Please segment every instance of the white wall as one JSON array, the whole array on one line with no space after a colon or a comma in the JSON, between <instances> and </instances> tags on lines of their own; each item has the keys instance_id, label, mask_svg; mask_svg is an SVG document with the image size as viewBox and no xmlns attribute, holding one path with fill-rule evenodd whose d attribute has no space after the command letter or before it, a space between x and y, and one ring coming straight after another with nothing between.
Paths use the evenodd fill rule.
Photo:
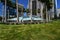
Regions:
<instances>
[{"instance_id":1,"label":"white wall","mask_svg":"<svg viewBox=\"0 0 60 40\"><path fill-rule=\"evenodd\" d=\"M60 11L60 9L57 9L57 17L59 17Z\"/></svg>"}]
</instances>

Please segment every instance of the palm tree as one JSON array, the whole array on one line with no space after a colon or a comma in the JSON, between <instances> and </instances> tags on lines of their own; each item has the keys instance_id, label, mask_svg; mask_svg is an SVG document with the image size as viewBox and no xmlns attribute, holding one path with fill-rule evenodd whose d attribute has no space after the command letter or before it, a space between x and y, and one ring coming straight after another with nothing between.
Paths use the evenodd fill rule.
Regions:
<instances>
[{"instance_id":1,"label":"palm tree","mask_svg":"<svg viewBox=\"0 0 60 40\"><path fill-rule=\"evenodd\" d=\"M50 11L48 15L47 11L48 13L48 10L49 12L52 7L52 0L51 1L47 1L46 5L46 22L50 21L51 20L50 18L51 16L50 15Z\"/></svg>"},{"instance_id":2,"label":"palm tree","mask_svg":"<svg viewBox=\"0 0 60 40\"><path fill-rule=\"evenodd\" d=\"M6 7L9 6L11 8L12 8L16 9L17 13L17 22L19 22L19 19L18 21L19 17L18 14L19 16L18 12L21 12L20 8L21 9L20 5L18 5L18 0L16 0L16 3L15 3L10 0L0 0L5 6L5 23L7 19L6 16L6 9L7 11ZM23 8L22 6L22 12L23 10L24 6ZM19 9L18 10L18 8L19 8Z\"/></svg>"},{"instance_id":3,"label":"palm tree","mask_svg":"<svg viewBox=\"0 0 60 40\"><path fill-rule=\"evenodd\" d=\"M40 11L41 15L40 15L42 19L44 19L43 12L43 11L45 4L46 0L37 0L40 1L40 5L41 5ZM44 22L44 20L40 21L43 22Z\"/></svg>"},{"instance_id":4,"label":"palm tree","mask_svg":"<svg viewBox=\"0 0 60 40\"><path fill-rule=\"evenodd\" d=\"M18 9L22 8L18 5L18 0L16 0L16 3L14 3L9 0L7 5L15 9L16 9L17 15L17 24L19 21L19 15L18 11L21 11L17 9L20 8Z\"/></svg>"},{"instance_id":5,"label":"palm tree","mask_svg":"<svg viewBox=\"0 0 60 40\"><path fill-rule=\"evenodd\" d=\"M26 9L26 12L29 13L30 12L29 9Z\"/></svg>"},{"instance_id":6,"label":"palm tree","mask_svg":"<svg viewBox=\"0 0 60 40\"><path fill-rule=\"evenodd\" d=\"M6 2L9 2L6 0L0 0L4 5L5 11L5 21L3 22L7 22L7 15L6 12L7 14L6 10L7 11L6 7L7 9L7 4L10 4Z\"/></svg>"},{"instance_id":7,"label":"palm tree","mask_svg":"<svg viewBox=\"0 0 60 40\"><path fill-rule=\"evenodd\" d=\"M2 8L2 22L4 22L4 5Z\"/></svg>"},{"instance_id":8,"label":"palm tree","mask_svg":"<svg viewBox=\"0 0 60 40\"><path fill-rule=\"evenodd\" d=\"M28 14L26 15L29 15L30 11L31 10L27 9L24 11Z\"/></svg>"},{"instance_id":9,"label":"palm tree","mask_svg":"<svg viewBox=\"0 0 60 40\"><path fill-rule=\"evenodd\" d=\"M37 13L37 9L32 9L33 16L34 15L38 14Z\"/></svg>"},{"instance_id":10,"label":"palm tree","mask_svg":"<svg viewBox=\"0 0 60 40\"><path fill-rule=\"evenodd\" d=\"M30 14L31 19L32 17L32 0L29 0L30 5L29 3ZM32 23L32 18L31 21ZM31 3L30 4L30 2L31 2Z\"/></svg>"},{"instance_id":11,"label":"palm tree","mask_svg":"<svg viewBox=\"0 0 60 40\"><path fill-rule=\"evenodd\" d=\"M55 0L54 1L54 19L57 19L56 7L56 5Z\"/></svg>"},{"instance_id":12,"label":"palm tree","mask_svg":"<svg viewBox=\"0 0 60 40\"><path fill-rule=\"evenodd\" d=\"M48 17L47 6L46 7L46 22L48 22Z\"/></svg>"},{"instance_id":13,"label":"palm tree","mask_svg":"<svg viewBox=\"0 0 60 40\"><path fill-rule=\"evenodd\" d=\"M48 15L47 11L51 9L52 6L50 6L52 2L52 0L38 0L45 4L46 8L46 20L48 23ZM41 12L42 14L42 10L41 8ZM42 17L43 17L43 16L42 15Z\"/></svg>"},{"instance_id":14,"label":"palm tree","mask_svg":"<svg viewBox=\"0 0 60 40\"><path fill-rule=\"evenodd\" d=\"M18 11L21 15L20 16L24 15L23 14L24 11L25 13L25 8L22 6L24 5L20 6L18 4Z\"/></svg>"},{"instance_id":15,"label":"palm tree","mask_svg":"<svg viewBox=\"0 0 60 40\"><path fill-rule=\"evenodd\" d=\"M9 9L8 11L8 20L9 18Z\"/></svg>"},{"instance_id":16,"label":"palm tree","mask_svg":"<svg viewBox=\"0 0 60 40\"><path fill-rule=\"evenodd\" d=\"M17 17L17 23L19 23L19 18L18 7L18 0L16 0L16 5Z\"/></svg>"},{"instance_id":17,"label":"palm tree","mask_svg":"<svg viewBox=\"0 0 60 40\"><path fill-rule=\"evenodd\" d=\"M44 3L41 3L41 11L40 9L41 13L41 18L43 19L43 13ZM43 22L44 20L41 21Z\"/></svg>"},{"instance_id":18,"label":"palm tree","mask_svg":"<svg viewBox=\"0 0 60 40\"><path fill-rule=\"evenodd\" d=\"M36 10L39 12L37 13L40 13L40 9Z\"/></svg>"},{"instance_id":19,"label":"palm tree","mask_svg":"<svg viewBox=\"0 0 60 40\"><path fill-rule=\"evenodd\" d=\"M6 14L6 8L7 0L5 0L5 23L7 21Z\"/></svg>"}]
</instances>

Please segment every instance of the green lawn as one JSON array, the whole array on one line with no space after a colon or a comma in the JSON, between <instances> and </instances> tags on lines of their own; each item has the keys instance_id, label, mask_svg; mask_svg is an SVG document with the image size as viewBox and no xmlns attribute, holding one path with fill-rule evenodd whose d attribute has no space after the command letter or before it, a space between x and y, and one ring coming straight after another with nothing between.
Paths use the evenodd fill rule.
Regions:
<instances>
[{"instance_id":1,"label":"green lawn","mask_svg":"<svg viewBox=\"0 0 60 40\"><path fill-rule=\"evenodd\" d=\"M23 25L10 25L0 24L0 40L60 40L60 21L58 20L59 21L54 21L50 23L42 24L32 24L28 25L30 24L25 25L21 24Z\"/></svg>"}]
</instances>

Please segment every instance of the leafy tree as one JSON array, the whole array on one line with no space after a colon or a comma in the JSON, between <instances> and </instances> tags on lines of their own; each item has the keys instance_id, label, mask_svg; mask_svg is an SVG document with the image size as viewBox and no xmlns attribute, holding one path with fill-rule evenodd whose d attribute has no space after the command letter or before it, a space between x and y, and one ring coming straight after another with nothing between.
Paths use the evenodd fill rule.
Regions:
<instances>
[{"instance_id":1,"label":"leafy tree","mask_svg":"<svg viewBox=\"0 0 60 40\"><path fill-rule=\"evenodd\" d=\"M2 17L0 15L0 21L2 21Z\"/></svg>"},{"instance_id":2,"label":"leafy tree","mask_svg":"<svg viewBox=\"0 0 60 40\"><path fill-rule=\"evenodd\" d=\"M28 9L26 9L26 12L29 13L31 11Z\"/></svg>"},{"instance_id":3,"label":"leafy tree","mask_svg":"<svg viewBox=\"0 0 60 40\"><path fill-rule=\"evenodd\" d=\"M40 13L40 9L38 9L38 13Z\"/></svg>"},{"instance_id":4,"label":"leafy tree","mask_svg":"<svg viewBox=\"0 0 60 40\"><path fill-rule=\"evenodd\" d=\"M47 7L49 11L52 7L52 0L38 0L41 1L43 3L45 3L46 7L47 5Z\"/></svg>"},{"instance_id":5,"label":"leafy tree","mask_svg":"<svg viewBox=\"0 0 60 40\"><path fill-rule=\"evenodd\" d=\"M37 11L36 9L32 9L33 16L34 15L36 15Z\"/></svg>"}]
</instances>

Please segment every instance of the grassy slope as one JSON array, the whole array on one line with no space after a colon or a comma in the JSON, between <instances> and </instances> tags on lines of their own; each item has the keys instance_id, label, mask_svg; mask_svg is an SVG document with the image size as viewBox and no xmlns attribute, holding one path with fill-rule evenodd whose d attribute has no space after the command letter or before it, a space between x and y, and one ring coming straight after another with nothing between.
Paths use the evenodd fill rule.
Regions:
<instances>
[{"instance_id":1,"label":"grassy slope","mask_svg":"<svg viewBox=\"0 0 60 40\"><path fill-rule=\"evenodd\" d=\"M58 20L59 21L55 21L51 23L41 24L32 24L28 25L30 24L26 25L5 25L1 24L3 25L0 24L0 40L60 40L60 21Z\"/></svg>"}]
</instances>

